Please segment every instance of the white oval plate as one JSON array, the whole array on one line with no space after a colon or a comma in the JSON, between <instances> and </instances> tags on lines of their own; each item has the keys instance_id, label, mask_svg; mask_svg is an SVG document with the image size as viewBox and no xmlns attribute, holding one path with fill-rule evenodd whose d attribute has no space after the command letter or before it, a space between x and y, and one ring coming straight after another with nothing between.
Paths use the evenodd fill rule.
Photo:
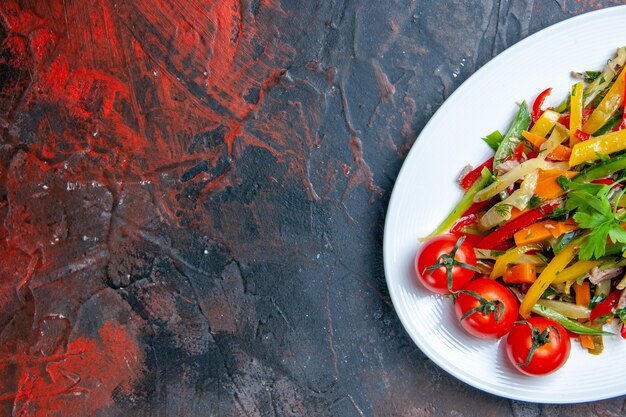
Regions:
<instances>
[{"instance_id":1,"label":"white oval plate","mask_svg":"<svg viewBox=\"0 0 626 417\"><path fill-rule=\"evenodd\" d=\"M403 325L415 343L433 361L455 377L477 388L499 396L531 402L554 403L574 403L604 399L626 394L626 340L617 337L606 337L604 353L598 356L590 355L574 341L570 360L557 373L543 377L527 377L514 370L505 357L503 341L483 340L472 337L462 331L455 320L451 299L431 294L414 282L412 263L420 238L431 232L447 214L462 195L455 181L463 167L468 164L476 165L488 158L491 152L480 138L495 130L506 131L518 108L516 104L525 99L531 104L537 94L548 87L554 87L548 105L556 105L567 93L575 81L570 76L571 71L602 69L617 47L626 45L626 6L619 6L578 16L549 27L521 41L495 58L473 75L450 96L425 127L408 155L395 184L386 218L384 237L384 260L387 283L394 306Z\"/></svg>"}]
</instances>

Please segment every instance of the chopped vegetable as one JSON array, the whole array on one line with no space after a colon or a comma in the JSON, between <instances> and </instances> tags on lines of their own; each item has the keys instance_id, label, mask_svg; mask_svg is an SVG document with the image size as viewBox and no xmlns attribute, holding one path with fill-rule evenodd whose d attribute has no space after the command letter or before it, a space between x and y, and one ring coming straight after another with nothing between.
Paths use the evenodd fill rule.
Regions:
<instances>
[{"instance_id":1,"label":"chopped vegetable","mask_svg":"<svg viewBox=\"0 0 626 417\"><path fill-rule=\"evenodd\" d=\"M506 190L511 185L522 178L538 169L566 171L567 167L560 163L552 163L539 158L535 158L524 162L503 175L494 182L474 195L474 202L486 201L492 198L502 191Z\"/></svg>"},{"instance_id":2,"label":"chopped vegetable","mask_svg":"<svg viewBox=\"0 0 626 417\"><path fill-rule=\"evenodd\" d=\"M552 309L540 304L537 304L532 307L532 312L555 321L560 324L566 329L574 333L592 335L612 335L612 333L597 329L584 325L577 321L572 320L560 313Z\"/></svg>"},{"instance_id":3,"label":"chopped vegetable","mask_svg":"<svg viewBox=\"0 0 626 417\"><path fill-rule=\"evenodd\" d=\"M621 294L621 290L615 290L605 298L605 299L595 306L592 309L589 317L592 322L596 320L596 319L605 320L612 317L616 311L618 302Z\"/></svg>"},{"instance_id":4,"label":"chopped vegetable","mask_svg":"<svg viewBox=\"0 0 626 417\"><path fill-rule=\"evenodd\" d=\"M547 88L538 95L533 104L532 109L532 123L536 123L539 118L544 112L541 108L547 96L551 95L552 88Z\"/></svg>"},{"instance_id":5,"label":"chopped vegetable","mask_svg":"<svg viewBox=\"0 0 626 417\"><path fill-rule=\"evenodd\" d=\"M615 77L619 69L623 68L626 62L626 47L619 47L617 51L616 57L610 60L607 64L606 68L589 84L585 87L583 96L584 98L584 107L586 107L593 103L596 99L609 85Z\"/></svg>"},{"instance_id":6,"label":"chopped vegetable","mask_svg":"<svg viewBox=\"0 0 626 417\"><path fill-rule=\"evenodd\" d=\"M506 271L508 265L514 263L518 259L524 254L528 252L540 249L540 245L527 245L525 246L517 246L503 254L498 257L491 273L490 276L491 279L495 279L503 275Z\"/></svg>"},{"instance_id":7,"label":"chopped vegetable","mask_svg":"<svg viewBox=\"0 0 626 417\"><path fill-rule=\"evenodd\" d=\"M578 336L582 347L586 349L591 350L595 349L595 345L593 339L590 335L586 335L582 334Z\"/></svg>"},{"instance_id":8,"label":"chopped vegetable","mask_svg":"<svg viewBox=\"0 0 626 417\"><path fill-rule=\"evenodd\" d=\"M619 171L626 169L626 155L621 155L606 161L601 162L588 169L583 171L572 180L573 183L580 184L588 183L598 179L612 175Z\"/></svg>"},{"instance_id":9,"label":"chopped vegetable","mask_svg":"<svg viewBox=\"0 0 626 417\"><path fill-rule=\"evenodd\" d=\"M571 148L559 144L548 154L547 158L556 161L569 161L571 154ZM542 145L548 140L542 136L527 131L523 131L522 135L527 141L531 143L540 151Z\"/></svg>"},{"instance_id":10,"label":"chopped vegetable","mask_svg":"<svg viewBox=\"0 0 626 417\"><path fill-rule=\"evenodd\" d=\"M570 136L570 146L573 146L581 140L574 134L582 128L583 92L584 86L583 82L578 82L572 87L570 104L571 108L570 113L570 122L569 126Z\"/></svg>"},{"instance_id":11,"label":"chopped vegetable","mask_svg":"<svg viewBox=\"0 0 626 417\"><path fill-rule=\"evenodd\" d=\"M513 266L506 271L503 276L503 281L508 284L532 284L537 278L535 265L528 263L524 263Z\"/></svg>"},{"instance_id":12,"label":"chopped vegetable","mask_svg":"<svg viewBox=\"0 0 626 417\"><path fill-rule=\"evenodd\" d=\"M559 146L563 146L560 144L565 141L569 138L569 132L567 128L560 124L556 124L550 135L546 141L542 145L540 149L543 154L547 154L549 158L553 157L553 153Z\"/></svg>"},{"instance_id":13,"label":"chopped vegetable","mask_svg":"<svg viewBox=\"0 0 626 417\"><path fill-rule=\"evenodd\" d=\"M519 139L523 130L527 130L531 121L530 112L525 100L520 106L520 108L511 126L500 143L495 153L494 166L496 166L503 162L511 155L513 150L519 143Z\"/></svg>"},{"instance_id":14,"label":"chopped vegetable","mask_svg":"<svg viewBox=\"0 0 626 417\"><path fill-rule=\"evenodd\" d=\"M611 118L623 104L625 83L623 78L626 74L623 69L617 77L615 82L601 102L595 109L583 126L582 131L586 133L593 134L610 120Z\"/></svg>"},{"instance_id":15,"label":"chopped vegetable","mask_svg":"<svg viewBox=\"0 0 626 417\"><path fill-rule=\"evenodd\" d=\"M584 142L579 143L573 146L569 162L570 167L572 167L587 162L593 161L599 158L598 154L607 155L626 149L626 130L620 130L620 131L608 133L597 137L592 138Z\"/></svg>"},{"instance_id":16,"label":"chopped vegetable","mask_svg":"<svg viewBox=\"0 0 626 417\"><path fill-rule=\"evenodd\" d=\"M526 176L519 188L508 197L502 201L496 204L484 214L480 220L480 226L485 230L490 229L508 220L512 217L512 209L515 208L521 211L526 209L532 197L536 187L538 174L535 172Z\"/></svg>"},{"instance_id":17,"label":"chopped vegetable","mask_svg":"<svg viewBox=\"0 0 626 417\"><path fill-rule=\"evenodd\" d=\"M491 171L493 168L493 156L486 161L471 171L461 178L460 184L464 190L469 190L476 181L480 178L484 168L485 168Z\"/></svg>"},{"instance_id":18,"label":"chopped vegetable","mask_svg":"<svg viewBox=\"0 0 626 417\"><path fill-rule=\"evenodd\" d=\"M479 242L478 247L485 249L493 249L498 245L513 237L515 232L536 222L544 218L549 214L553 212L557 205L546 205L539 208L533 209L506 223L485 237Z\"/></svg>"},{"instance_id":19,"label":"chopped vegetable","mask_svg":"<svg viewBox=\"0 0 626 417\"><path fill-rule=\"evenodd\" d=\"M520 306L520 315L525 318L529 316L532 308L536 303L544 292L556 277L557 273L562 271L576 255L577 246L576 242L572 242L556 255L529 289Z\"/></svg>"},{"instance_id":20,"label":"chopped vegetable","mask_svg":"<svg viewBox=\"0 0 626 417\"><path fill-rule=\"evenodd\" d=\"M530 130L529 133L541 137L545 137L552 129L559 120L561 115L557 112L552 110L545 110Z\"/></svg>"},{"instance_id":21,"label":"chopped vegetable","mask_svg":"<svg viewBox=\"0 0 626 417\"><path fill-rule=\"evenodd\" d=\"M460 202L432 235L450 232L472 244L477 270L493 284L506 287L520 300L518 313L524 320L515 324L512 331L532 332L534 349L539 349L553 337L557 327L579 334L580 344L593 354L601 353L604 346L604 324L619 319L620 333L626 338L626 111L624 104L626 93L626 47L622 47L603 71L584 72L567 93L567 97L555 108L543 108L543 103L552 90L547 88L535 100L531 110L523 102L505 136L495 131L484 139L495 151L494 156L460 178L459 183L467 191ZM534 353L530 352L514 363L524 369ZM490 299L480 307L493 312L499 301ZM450 292L454 300L464 290ZM531 325L536 320L542 321L544 327ZM569 337L563 329L560 337Z\"/></svg>"},{"instance_id":22,"label":"chopped vegetable","mask_svg":"<svg viewBox=\"0 0 626 417\"><path fill-rule=\"evenodd\" d=\"M533 224L520 230L514 234L514 237L516 245L522 245L540 242L552 238L558 237L565 233L573 231L578 229L578 225L571 219L569 219L561 222L552 220L549 220Z\"/></svg>"},{"instance_id":23,"label":"chopped vegetable","mask_svg":"<svg viewBox=\"0 0 626 417\"><path fill-rule=\"evenodd\" d=\"M566 282L575 280L583 276L589 272L595 267L602 263L599 261L586 261L580 260L571 266L561 271L553 281L553 284L558 284Z\"/></svg>"},{"instance_id":24,"label":"chopped vegetable","mask_svg":"<svg viewBox=\"0 0 626 417\"><path fill-rule=\"evenodd\" d=\"M497 150L504 137L498 130L497 130L482 138L495 152Z\"/></svg>"},{"instance_id":25,"label":"chopped vegetable","mask_svg":"<svg viewBox=\"0 0 626 417\"><path fill-rule=\"evenodd\" d=\"M564 176L568 178L572 178L578 174L574 171L539 170L539 176L536 188L535 189L535 195L543 200L553 200L567 192L557 183L557 178Z\"/></svg>"},{"instance_id":26,"label":"chopped vegetable","mask_svg":"<svg viewBox=\"0 0 626 417\"><path fill-rule=\"evenodd\" d=\"M589 281L585 281L580 284L574 284L574 289L576 296L576 304L582 306L588 306L591 299L590 292ZM585 262L584 260L580 262Z\"/></svg>"},{"instance_id":27,"label":"chopped vegetable","mask_svg":"<svg viewBox=\"0 0 626 417\"><path fill-rule=\"evenodd\" d=\"M474 200L475 195L492 181L492 176L488 169L483 169L481 176L465 194L461 200L448 216L444 220L429 236L430 237L440 234L448 230L459 218L463 213L471 207Z\"/></svg>"},{"instance_id":28,"label":"chopped vegetable","mask_svg":"<svg viewBox=\"0 0 626 417\"><path fill-rule=\"evenodd\" d=\"M588 319L590 315L590 310L585 306L562 301L543 299L538 300L538 304L555 311L569 318L574 319Z\"/></svg>"}]
</instances>

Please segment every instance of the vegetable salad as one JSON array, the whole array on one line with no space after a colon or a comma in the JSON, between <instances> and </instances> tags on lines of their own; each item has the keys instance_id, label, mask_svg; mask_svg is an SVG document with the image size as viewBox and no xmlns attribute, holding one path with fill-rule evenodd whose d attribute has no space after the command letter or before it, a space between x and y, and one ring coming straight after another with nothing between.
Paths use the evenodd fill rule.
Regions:
<instances>
[{"instance_id":1,"label":"vegetable salad","mask_svg":"<svg viewBox=\"0 0 626 417\"><path fill-rule=\"evenodd\" d=\"M603 347L604 324L614 321L620 322L619 331L626 337L626 114L624 108L626 47L621 47L603 70L574 73L577 79L566 98L557 107L544 107L544 100L553 93L549 88L540 93L531 105L522 102L510 128L503 134L497 130L482 139L494 150L493 156L475 168L468 167L460 175L459 184L465 191L463 198L422 246L416 260L416 272L421 281L442 279L444 292L453 294L455 300L468 294L476 301L474 309L458 313L461 322L473 314L500 316L506 304L493 297L489 299L476 292L457 288L457 275L470 273L473 280L488 279L502 285L515 296L516 304L506 303L532 331L518 330L540 338L539 327L533 329L531 317L542 316L556 324L543 326L544 343L537 342L527 358L530 363L535 350L546 344L559 325L592 353L600 353ZM449 249L428 254L428 241L447 236ZM466 262L468 251L473 251L475 262Z\"/></svg>"}]
</instances>

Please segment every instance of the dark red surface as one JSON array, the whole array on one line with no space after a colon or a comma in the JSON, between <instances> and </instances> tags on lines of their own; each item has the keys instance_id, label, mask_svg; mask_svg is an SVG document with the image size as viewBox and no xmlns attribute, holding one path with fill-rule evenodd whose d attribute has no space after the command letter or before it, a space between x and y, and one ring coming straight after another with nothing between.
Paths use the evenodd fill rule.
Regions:
<instances>
[{"instance_id":1,"label":"dark red surface","mask_svg":"<svg viewBox=\"0 0 626 417\"><path fill-rule=\"evenodd\" d=\"M0 416L188 416L269 416L600 415L623 415L623 398L569 407L531 405L489 396L453 379L424 357L404 332L391 306L384 279L381 242L385 208L397 173L413 141L430 116L459 84L497 53L535 31L570 16L618 2L516 1L423 2L406 0L392 2L261 0L65 0L2 0L0 10Z\"/></svg>"}]
</instances>

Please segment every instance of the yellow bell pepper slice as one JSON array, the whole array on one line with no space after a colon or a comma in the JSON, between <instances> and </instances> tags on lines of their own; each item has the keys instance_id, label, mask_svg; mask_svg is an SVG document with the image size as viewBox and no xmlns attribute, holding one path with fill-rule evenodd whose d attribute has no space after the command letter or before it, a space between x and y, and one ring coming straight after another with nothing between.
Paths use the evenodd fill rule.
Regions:
<instances>
[{"instance_id":1,"label":"yellow bell pepper slice","mask_svg":"<svg viewBox=\"0 0 626 417\"><path fill-rule=\"evenodd\" d=\"M573 146L581 141L575 136L575 131L582 129L582 119L583 97L584 82L579 82L573 86L570 98L570 146Z\"/></svg>"},{"instance_id":2,"label":"yellow bell pepper slice","mask_svg":"<svg viewBox=\"0 0 626 417\"><path fill-rule=\"evenodd\" d=\"M571 155L569 161L569 166L572 167L582 163L598 159L597 153L606 155L626 149L626 129L615 132L608 133L577 144L573 146Z\"/></svg>"},{"instance_id":3,"label":"yellow bell pepper slice","mask_svg":"<svg viewBox=\"0 0 626 417\"><path fill-rule=\"evenodd\" d=\"M571 261L576 255L578 244L574 242L571 242L562 249L552 260L546 267L529 289L521 303L519 312L522 317L528 318L534 305L535 305L545 291L552 283L556 278L558 273L562 271Z\"/></svg>"},{"instance_id":4,"label":"yellow bell pepper slice","mask_svg":"<svg viewBox=\"0 0 626 417\"><path fill-rule=\"evenodd\" d=\"M590 271L596 266L600 265L602 263L599 261L594 261L582 260L575 263L571 266L561 271L552 282L554 284L569 282L574 280Z\"/></svg>"},{"instance_id":5,"label":"yellow bell pepper slice","mask_svg":"<svg viewBox=\"0 0 626 417\"><path fill-rule=\"evenodd\" d=\"M622 70L616 79L616 80L601 102L592 113L584 124L582 129L584 133L592 134L606 124L609 120L623 104L626 72Z\"/></svg>"},{"instance_id":6,"label":"yellow bell pepper slice","mask_svg":"<svg viewBox=\"0 0 626 417\"><path fill-rule=\"evenodd\" d=\"M545 137L557 122L560 116L559 113L549 109L544 111L530 130L530 133L543 137Z\"/></svg>"}]
</instances>

